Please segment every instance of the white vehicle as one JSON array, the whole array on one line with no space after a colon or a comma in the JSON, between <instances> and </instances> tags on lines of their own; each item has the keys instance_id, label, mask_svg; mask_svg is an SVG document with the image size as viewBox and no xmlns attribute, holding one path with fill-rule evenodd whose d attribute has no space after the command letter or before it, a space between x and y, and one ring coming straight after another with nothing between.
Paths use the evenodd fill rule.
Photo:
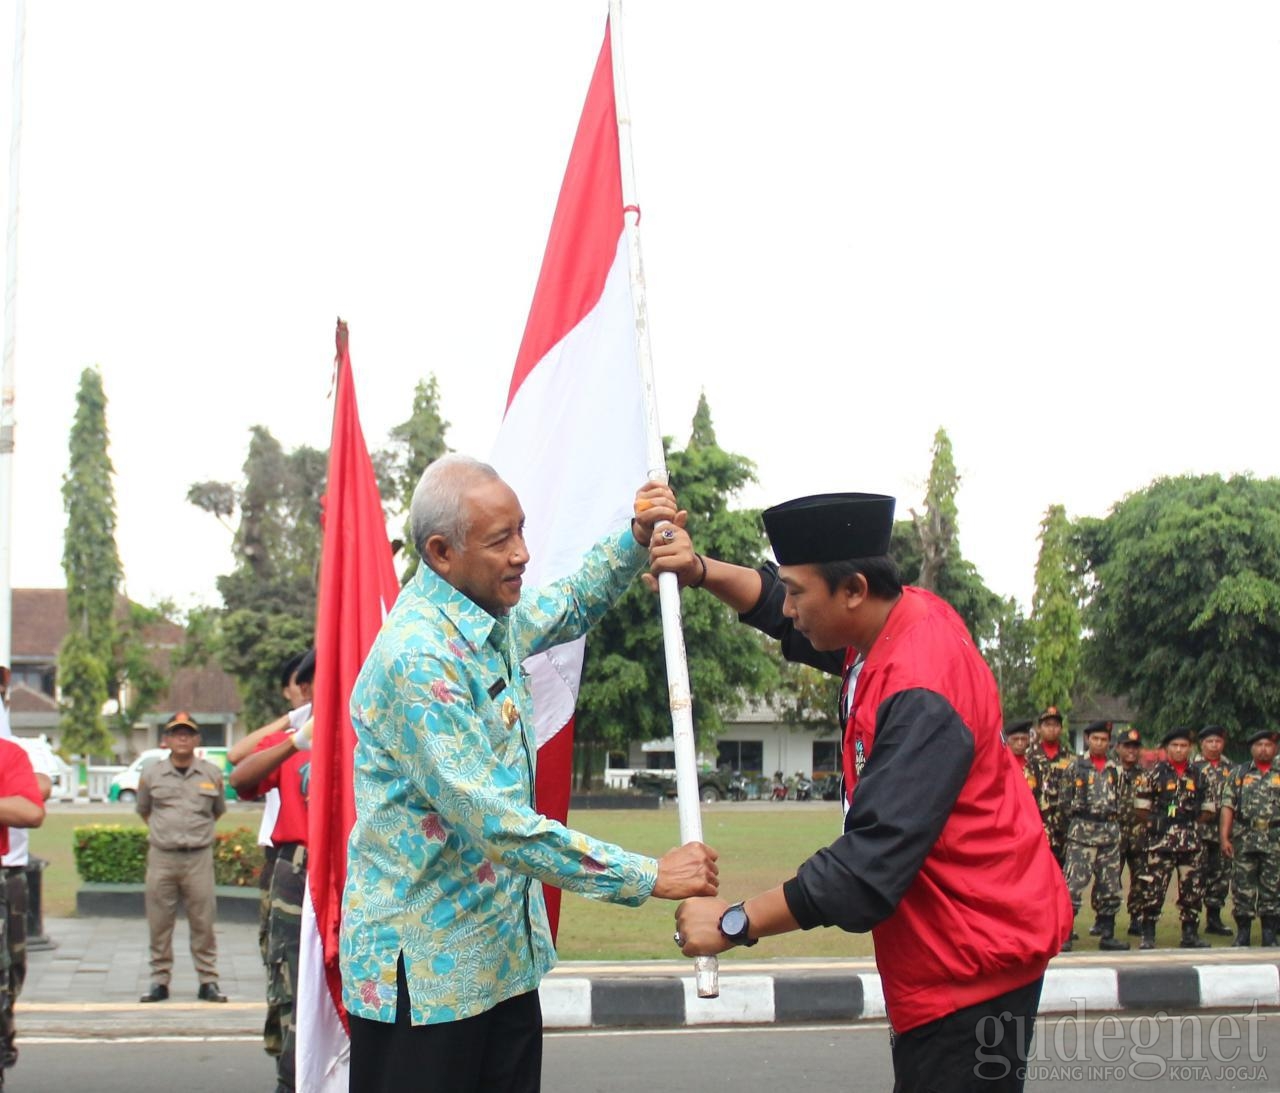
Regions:
<instances>
[{"instance_id":1,"label":"white vehicle","mask_svg":"<svg viewBox=\"0 0 1280 1093\"><path fill-rule=\"evenodd\" d=\"M61 798L70 795L72 768L54 753L46 735L35 738L15 736L9 738L25 750L35 772L48 776L53 784L52 798Z\"/></svg>"}]
</instances>

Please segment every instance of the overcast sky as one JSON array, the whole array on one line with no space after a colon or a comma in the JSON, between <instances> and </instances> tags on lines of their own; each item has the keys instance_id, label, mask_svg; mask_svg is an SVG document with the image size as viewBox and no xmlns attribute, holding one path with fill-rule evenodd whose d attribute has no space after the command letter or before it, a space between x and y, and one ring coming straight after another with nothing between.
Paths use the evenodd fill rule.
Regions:
<instances>
[{"instance_id":1,"label":"overcast sky","mask_svg":"<svg viewBox=\"0 0 1280 1093\"><path fill-rule=\"evenodd\" d=\"M760 483L742 501L757 505L828 489L894 492L901 514L920 503L935 429L947 428L960 472L961 547L994 590L1030 603L1039 522L1050 503L1093 516L1162 473L1280 473L1275 427L1280 341L1280 4L1269 2L749 3L627 0L624 33L656 379L663 430L683 445L700 390L707 393L721 445L758 462ZM232 567L228 532L184 500L191 482L238 479L252 424L265 424L287 446L328 444L334 317L347 318L364 430L373 448L408 414L416 380L436 374L453 448L486 456L497 428L566 159L606 20L605 0L432 4L28 2L21 186L12 585L60 586L67 437L80 370L100 365L106 388L126 589L136 601L214 602L214 577ZM12 6L0 18L0 69L12 52ZM0 125L10 116L8 78L0 75Z\"/></svg>"}]
</instances>

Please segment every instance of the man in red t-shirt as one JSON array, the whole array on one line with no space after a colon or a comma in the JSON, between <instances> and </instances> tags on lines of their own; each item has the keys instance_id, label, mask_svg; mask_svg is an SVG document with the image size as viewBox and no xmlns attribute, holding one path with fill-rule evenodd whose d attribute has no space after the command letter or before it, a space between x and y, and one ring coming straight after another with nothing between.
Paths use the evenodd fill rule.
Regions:
<instances>
[{"instance_id":1,"label":"man in red t-shirt","mask_svg":"<svg viewBox=\"0 0 1280 1093\"><path fill-rule=\"evenodd\" d=\"M0 738L0 857L9 851L9 828L35 828L41 825L45 816L44 799L26 750L8 739ZM7 886L0 882L0 1009L7 1013L13 1005L9 971L9 948L7 935L9 919ZM0 1090L4 1084L4 1071L0 1068Z\"/></svg>"},{"instance_id":2,"label":"man in red t-shirt","mask_svg":"<svg viewBox=\"0 0 1280 1093\"><path fill-rule=\"evenodd\" d=\"M302 907L305 896L311 720L307 720L296 732L276 732L262 739L253 753L234 767L229 780L242 800L258 799L274 788L279 791L279 811L271 836L274 853L269 884L270 906L267 931L267 1003L278 1011L282 1041L277 1060L277 1093L295 1090L296 1028L294 1010L294 997L298 974Z\"/></svg>"}]
</instances>

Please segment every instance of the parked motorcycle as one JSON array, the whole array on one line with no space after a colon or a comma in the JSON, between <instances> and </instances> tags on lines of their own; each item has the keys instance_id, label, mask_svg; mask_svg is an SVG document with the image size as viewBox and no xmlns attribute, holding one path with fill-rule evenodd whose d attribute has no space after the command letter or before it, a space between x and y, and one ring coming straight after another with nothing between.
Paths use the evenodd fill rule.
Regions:
<instances>
[{"instance_id":1,"label":"parked motorcycle","mask_svg":"<svg viewBox=\"0 0 1280 1093\"><path fill-rule=\"evenodd\" d=\"M792 785L792 789L793 799L799 801L808 801L813 799L813 782L801 772L796 772Z\"/></svg>"},{"instance_id":2,"label":"parked motorcycle","mask_svg":"<svg viewBox=\"0 0 1280 1093\"><path fill-rule=\"evenodd\" d=\"M773 782L771 786L769 799L773 801L784 801L788 799L789 787L780 770L774 773Z\"/></svg>"}]
</instances>

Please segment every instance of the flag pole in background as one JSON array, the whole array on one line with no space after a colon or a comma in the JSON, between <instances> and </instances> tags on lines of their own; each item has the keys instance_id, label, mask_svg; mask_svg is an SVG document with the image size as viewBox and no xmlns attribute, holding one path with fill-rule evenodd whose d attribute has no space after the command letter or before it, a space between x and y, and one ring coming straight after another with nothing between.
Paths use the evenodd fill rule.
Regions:
<instances>
[{"instance_id":1,"label":"flag pole in background","mask_svg":"<svg viewBox=\"0 0 1280 1093\"><path fill-rule=\"evenodd\" d=\"M636 199L631 144L631 126L624 71L621 0L610 0L611 50L623 200L623 213L630 256L630 275L634 316L635 355L643 392L646 423L646 449L649 477L656 481L669 481L656 404L644 277L639 236L640 209ZM683 635L678 583L675 574L663 573L658 580L673 734L681 843L703 840L696 761L696 744L692 715L692 700ZM698 997L718 997L718 960L714 957L697 957L694 964Z\"/></svg>"},{"instance_id":2,"label":"flag pole in background","mask_svg":"<svg viewBox=\"0 0 1280 1093\"><path fill-rule=\"evenodd\" d=\"M399 591L376 478L360 425L345 323L338 320L336 335L334 413L323 514L323 534L316 626L316 667L313 688L314 722L308 793L308 877L303 909L299 975L295 997L297 1088L304 1093L347 1093L349 1045L338 964L338 943L348 839L354 821L353 772L355 737L349 714L349 698L358 672Z\"/></svg>"}]
</instances>

